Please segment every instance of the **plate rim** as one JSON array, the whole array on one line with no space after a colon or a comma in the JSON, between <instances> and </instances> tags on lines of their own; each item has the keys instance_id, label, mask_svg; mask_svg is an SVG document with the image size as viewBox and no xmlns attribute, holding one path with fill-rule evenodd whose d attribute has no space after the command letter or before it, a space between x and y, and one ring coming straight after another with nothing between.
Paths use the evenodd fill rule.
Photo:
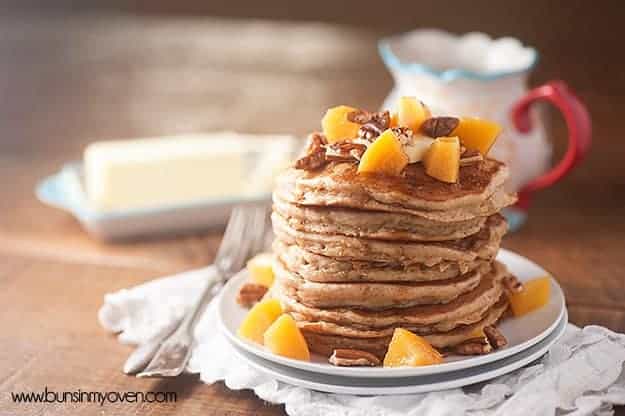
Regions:
<instances>
[{"instance_id":1,"label":"plate rim","mask_svg":"<svg viewBox=\"0 0 625 416\"><path fill-rule=\"evenodd\" d=\"M409 377L397 377L403 383L395 386L349 386L337 384L329 384L316 381L307 380L291 375L281 373L280 369L286 372L296 370L300 372L330 377L333 375L312 372L281 365L241 349L235 345L231 344L236 353L251 366L262 373L288 384L309 389L328 393L357 395L361 396L413 394L432 392L462 387L490 380L509 373L525 366L542 357L564 334L568 326L568 310L564 314L559 320L555 330L546 338L529 348L514 355L486 364L486 366L494 367L484 371L462 377L460 373L475 372L485 365L439 374L430 374L434 377L440 377L445 380L424 384L418 382L419 376ZM521 359L514 360L516 355L526 353ZM269 369L261 364L266 363L274 367ZM502 360L507 363L501 365ZM411 381L418 384L410 384Z\"/></svg>"},{"instance_id":2,"label":"plate rim","mask_svg":"<svg viewBox=\"0 0 625 416\"><path fill-rule=\"evenodd\" d=\"M550 335L558 325L566 310L566 303L563 291L556 279L543 267L526 257L507 249L501 248L497 256L507 256L523 261L528 262L547 273L551 277L552 289L552 296L556 296L560 306L559 314L550 325L538 335L510 348L499 350L486 355L474 356L461 360L444 363L434 366L388 369L364 367L339 367L281 357L263 349L251 342L240 338L226 326L223 312L227 301L226 294L244 278L246 270L243 270L229 280L223 290L218 300L217 311L217 317L220 330L232 343L247 351L264 359L283 365L306 371L331 375L368 378L388 378L422 376L445 373L455 371L463 370L501 360L525 350L540 342Z\"/></svg>"}]
</instances>

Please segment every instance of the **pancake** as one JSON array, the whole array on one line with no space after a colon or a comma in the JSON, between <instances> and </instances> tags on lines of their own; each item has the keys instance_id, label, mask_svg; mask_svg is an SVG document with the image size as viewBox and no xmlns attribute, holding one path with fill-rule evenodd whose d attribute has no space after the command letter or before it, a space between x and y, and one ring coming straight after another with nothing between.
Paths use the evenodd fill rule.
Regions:
<instances>
[{"instance_id":1,"label":"pancake","mask_svg":"<svg viewBox=\"0 0 625 416\"><path fill-rule=\"evenodd\" d=\"M451 347L475 336L477 330L496 323L509 307L502 280L509 274L505 266L494 260L507 227L505 220L499 213L502 208L515 202L516 197L505 192L504 183L510 173L504 164L491 159L460 167L457 183L446 183L428 176L422 163L409 163L398 176L357 172L358 164L353 160L311 165L311 158L298 165L301 169L288 169L278 176L273 194L274 266L275 282L265 296L279 299L285 312L293 316L308 343L310 350L328 356L337 348L361 349L383 358L395 328L401 327L423 336L436 348Z\"/></svg>"},{"instance_id":2,"label":"pancake","mask_svg":"<svg viewBox=\"0 0 625 416\"><path fill-rule=\"evenodd\" d=\"M493 259L498 250L501 239L507 228L504 218L498 214L493 215L488 218L484 226L478 233L462 239L440 242L412 242L365 239L332 234L319 234L295 230L276 212L272 212L273 228L277 238L286 244L296 244L304 249L320 255L347 260L360 260L406 264L422 263L430 267L445 260L460 262L471 262L477 259Z\"/></svg>"},{"instance_id":3,"label":"pancake","mask_svg":"<svg viewBox=\"0 0 625 416\"><path fill-rule=\"evenodd\" d=\"M334 349L354 349L367 351L383 359L391 339L391 335L376 337L357 337L342 335L338 335L311 330L307 328L305 323L298 323L311 351L322 355L329 356L333 353ZM424 335L423 336L431 345L438 349L448 348L461 343L474 337L475 332L487 326L496 324L504 314L508 306L507 300L504 296L485 313L483 319L475 323L467 325L460 326L450 331L444 332L436 332Z\"/></svg>"},{"instance_id":4,"label":"pancake","mask_svg":"<svg viewBox=\"0 0 625 416\"><path fill-rule=\"evenodd\" d=\"M274 285L268 295L280 300L284 307L286 312L293 312L300 320L329 322L345 326L368 329L401 326L432 326L447 322L456 325L464 323L463 318L483 314L502 296L503 288L501 281L508 273L504 265L494 261L492 270L483 276L479 285L472 290L462 294L447 304L422 305L400 308L392 308L381 310L370 310L354 308L316 308L307 306L291 293L286 292L281 285Z\"/></svg>"},{"instance_id":5,"label":"pancake","mask_svg":"<svg viewBox=\"0 0 625 416\"><path fill-rule=\"evenodd\" d=\"M371 328L359 325L342 325L331 322L319 321L310 321L303 315L291 312L291 314L296 320L299 326L311 332L326 334L340 335L358 338L373 338L383 336L390 336L396 326L392 326L380 328ZM443 321L430 325L401 325L401 327L420 335L425 335L440 332L448 332L460 326L473 324L482 320L489 309L484 309L465 316L461 319L448 321Z\"/></svg>"},{"instance_id":6,"label":"pancake","mask_svg":"<svg viewBox=\"0 0 625 416\"><path fill-rule=\"evenodd\" d=\"M486 263L476 270L452 279L431 282L375 283L323 283L309 282L303 279L295 272L287 270L279 259L274 264L274 272L276 276L276 284L281 285L283 291L287 296L296 298L303 304L310 307L322 308L351 307L366 309L380 309L394 307L401 307L428 304L448 303L462 294L472 290L479 284L482 274L490 270L490 266Z\"/></svg>"},{"instance_id":7,"label":"pancake","mask_svg":"<svg viewBox=\"0 0 625 416\"><path fill-rule=\"evenodd\" d=\"M464 167L460 170L458 182L453 184L444 183L426 175L422 164L411 164L406 167L403 175L398 177L370 174L357 174L357 164L349 163L331 163L316 172L291 168L277 177L275 194L285 201L302 205L345 207L367 210L414 214L423 216L430 211L443 211L434 213L436 220L458 221L485 215L485 212L494 212L503 206L513 203L514 199L503 192L502 186L508 175L508 167L497 161L488 158L482 163ZM498 204L488 204L489 198L493 197L498 189Z\"/></svg>"},{"instance_id":8,"label":"pancake","mask_svg":"<svg viewBox=\"0 0 625 416\"><path fill-rule=\"evenodd\" d=\"M298 205L287 202L274 195L273 202L273 208L288 224L293 229L310 233L331 234L338 234L363 238L393 240L440 241L459 239L477 233L484 225L487 217L477 217L462 221L452 222L441 222L409 214L359 210L352 208L339 208L317 207ZM495 214L495 210L488 215Z\"/></svg>"},{"instance_id":9,"label":"pancake","mask_svg":"<svg viewBox=\"0 0 625 416\"><path fill-rule=\"evenodd\" d=\"M472 270L487 262L484 260L478 260L470 262L455 262L443 261L430 267L420 264L402 265L398 263L386 263L366 261L343 261L309 252L296 245L288 245L276 239L273 244L273 250L276 254L278 259L290 270L296 270L301 277L308 281L325 283L336 282L410 282L431 281L451 279Z\"/></svg>"}]
</instances>

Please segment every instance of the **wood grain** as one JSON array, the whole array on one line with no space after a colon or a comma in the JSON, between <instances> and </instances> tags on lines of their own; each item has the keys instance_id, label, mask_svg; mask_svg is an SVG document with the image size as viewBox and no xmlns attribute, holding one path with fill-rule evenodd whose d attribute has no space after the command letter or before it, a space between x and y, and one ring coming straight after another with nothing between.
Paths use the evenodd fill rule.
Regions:
<instances>
[{"instance_id":1,"label":"wood grain","mask_svg":"<svg viewBox=\"0 0 625 416\"><path fill-rule=\"evenodd\" d=\"M275 410L264 405L249 392L232 392L220 384L208 386L191 376L172 380L138 379L121 375L120 366L131 351L130 347L120 345L114 336L104 333L97 321L97 312L105 293L154 278L158 273L109 266L56 262L45 260L24 259L13 256L0 256L0 303L13 306L3 309L3 322L11 322L11 329L0 334L0 349L4 352L0 357L0 389L3 393L0 414L66 414L71 410L84 414L134 414L138 412L153 414L222 414L228 412L235 414L275 414ZM43 391L45 387L52 391L119 391L172 391L178 394L178 402L158 405L146 404L107 404L102 408L96 403L77 403L73 409L63 404L28 405L11 403L7 397L10 392Z\"/></svg>"},{"instance_id":2,"label":"wood grain","mask_svg":"<svg viewBox=\"0 0 625 416\"><path fill-rule=\"evenodd\" d=\"M191 376L167 381L141 380L121 375L120 367L130 350L100 328L95 317L104 294L166 274L207 264L212 260L221 237L219 230L111 245L90 239L72 217L38 203L32 192L38 180L56 170L63 162L80 158L83 146L92 140L230 128L255 133L277 132L303 134L317 127L323 109L340 102L375 109L391 87L391 79L376 56L375 39L389 29L356 29L327 24L182 18L169 19L117 15L0 17L0 212L0 299L5 330L0 335L0 414L127 414L146 413L156 415L281 414L282 407L265 405L249 392L234 392L219 384L207 386ZM582 325L599 324L625 332L625 172L622 109L625 105L625 80L609 63L622 57L590 51L593 66L574 64L587 56L575 55L571 44L589 45L585 32L567 31L569 42L562 46L554 34L545 35L544 62L534 79L535 83L560 76L569 80L592 110L595 125L595 145L584 165L557 187L539 194L531 207L530 220L520 232L507 236L504 245L542 264L559 279L566 293L572 322ZM58 390L128 391L171 390L180 395L177 404L112 405L102 408L96 405L18 406L7 401L6 392L39 390L46 386ZM552 114L552 131L558 155L562 152L565 134L561 119ZM607 41L609 33L595 25L596 37ZM534 43L544 39L534 33L527 34Z\"/></svg>"}]
</instances>

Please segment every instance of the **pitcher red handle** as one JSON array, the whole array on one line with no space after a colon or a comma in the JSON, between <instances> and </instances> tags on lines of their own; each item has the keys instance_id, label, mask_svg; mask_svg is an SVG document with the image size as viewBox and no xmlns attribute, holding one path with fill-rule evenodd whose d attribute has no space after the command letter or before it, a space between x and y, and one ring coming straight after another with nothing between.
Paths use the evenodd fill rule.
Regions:
<instances>
[{"instance_id":1,"label":"pitcher red handle","mask_svg":"<svg viewBox=\"0 0 625 416\"><path fill-rule=\"evenodd\" d=\"M525 185L519 192L518 206L523 209L527 209L532 193L550 186L560 180L578 164L588 152L591 144L591 121L588 111L582 103L567 86L563 81L553 81L531 90L515 104L512 110L512 119L516 129L523 133L528 133L532 128L529 110L533 103L539 101L548 101L558 108L563 115L568 129L568 147L563 157L552 169Z\"/></svg>"}]
</instances>

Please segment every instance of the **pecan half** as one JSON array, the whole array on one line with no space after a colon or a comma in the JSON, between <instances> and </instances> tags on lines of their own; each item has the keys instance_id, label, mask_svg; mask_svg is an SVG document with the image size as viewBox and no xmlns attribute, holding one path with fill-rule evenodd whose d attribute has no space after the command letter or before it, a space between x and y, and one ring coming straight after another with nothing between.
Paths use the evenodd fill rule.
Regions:
<instances>
[{"instance_id":1,"label":"pecan half","mask_svg":"<svg viewBox=\"0 0 625 416\"><path fill-rule=\"evenodd\" d=\"M319 133L314 133L309 136L309 143L306 152L306 154L295 162L295 168L305 170L316 170L324 166L328 162L326 159L326 151L324 146L327 142L326 137Z\"/></svg>"},{"instance_id":2,"label":"pecan half","mask_svg":"<svg viewBox=\"0 0 625 416\"><path fill-rule=\"evenodd\" d=\"M425 120L422 124L420 128L422 133L430 137L434 138L447 136L452 133L459 123L459 119L454 117L433 117Z\"/></svg>"},{"instance_id":3,"label":"pecan half","mask_svg":"<svg viewBox=\"0 0 625 416\"><path fill-rule=\"evenodd\" d=\"M342 141L326 145L326 159L330 161L337 161L360 160L363 154L366 150L367 146L361 143L356 143L348 141Z\"/></svg>"},{"instance_id":4,"label":"pecan half","mask_svg":"<svg viewBox=\"0 0 625 416\"><path fill-rule=\"evenodd\" d=\"M238 293L236 301L240 305L248 308L252 306L256 303L261 300L266 293L268 288L262 285L248 282L243 285L240 289Z\"/></svg>"},{"instance_id":5,"label":"pecan half","mask_svg":"<svg viewBox=\"0 0 625 416\"><path fill-rule=\"evenodd\" d=\"M498 349L503 347L507 345L507 340L503 334L494 326L490 325L483 328L485 334L488 341L494 349Z\"/></svg>"},{"instance_id":6,"label":"pecan half","mask_svg":"<svg viewBox=\"0 0 625 416\"><path fill-rule=\"evenodd\" d=\"M521 282L513 275L508 275L503 278L503 283L507 291L511 293L518 293L522 291L523 290L523 286Z\"/></svg>"},{"instance_id":7,"label":"pecan half","mask_svg":"<svg viewBox=\"0 0 625 416\"><path fill-rule=\"evenodd\" d=\"M453 347L453 351L457 354L464 355L481 355L489 353L492 351L492 347L486 338L481 337L479 338L472 338L465 341Z\"/></svg>"},{"instance_id":8,"label":"pecan half","mask_svg":"<svg viewBox=\"0 0 625 416\"><path fill-rule=\"evenodd\" d=\"M356 110L348 113L346 117L347 117L348 121L359 124L364 124L368 122L372 119L372 113L370 113L364 110L358 109Z\"/></svg>"},{"instance_id":9,"label":"pecan half","mask_svg":"<svg viewBox=\"0 0 625 416\"><path fill-rule=\"evenodd\" d=\"M381 363L378 357L368 352L360 350L350 349L335 349L329 360L330 363L336 366L377 366Z\"/></svg>"}]
</instances>

